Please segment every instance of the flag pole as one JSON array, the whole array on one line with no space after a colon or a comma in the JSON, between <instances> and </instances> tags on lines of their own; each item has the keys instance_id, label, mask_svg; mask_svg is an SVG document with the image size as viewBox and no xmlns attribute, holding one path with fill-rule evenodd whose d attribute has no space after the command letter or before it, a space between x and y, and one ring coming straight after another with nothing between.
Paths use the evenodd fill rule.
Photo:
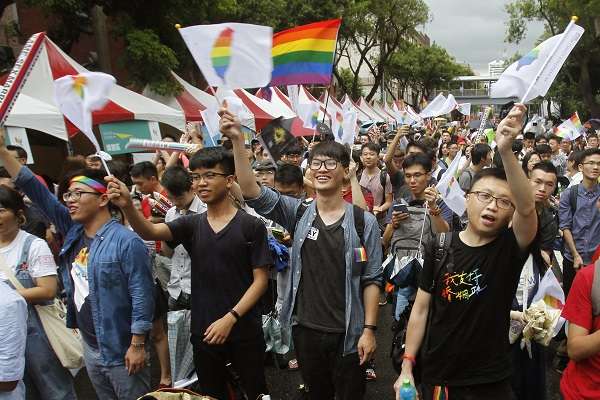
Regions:
<instances>
[{"instance_id":1,"label":"flag pole","mask_svg":"<svg viewBox=\"0 0 600 400\"><path fill-rule=\"evenodd\" d=\"M566 37L566 34L575 23L577 22L578 18L577 16L572 16L569 23L561 35L560 39L558 41L555 45L552 51L545 60L541 67L538 71L522 98L520 99L520 103L524 104L531 91L532 91L540 76L558 49L564 41Z\"/></svg>"},{"instance_id":2,"label":"flag pole","mask_svg":"<svg viewBox=\"0 0 600 400\"><path fill-rule=\"evenodd\" d=\"M325 122L325 118L327 113L327 106L328 106L330 85L328 85L326 89L326 97L324 113L323 120L322 122L324 123ZM330 122L332 122L331 119L330 117Z\"/></svg>"}]
</instances>

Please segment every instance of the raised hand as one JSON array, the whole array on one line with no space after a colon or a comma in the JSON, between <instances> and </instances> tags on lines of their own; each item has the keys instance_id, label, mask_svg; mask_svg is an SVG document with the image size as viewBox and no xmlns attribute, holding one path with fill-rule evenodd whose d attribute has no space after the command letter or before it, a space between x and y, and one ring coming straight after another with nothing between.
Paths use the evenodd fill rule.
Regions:
<instances>
[{"instance_id":1,"label":"raised hand","mask_svg":"<svg viewBox=\"0 0 600 400\"><path fill-rule=\"evenodd\" d=\"M522 104L515 104L515 105L505 118L498 125L495 139L500 151L512 151L512 144L521 131L522 130L524 115L525 117L526 107Z\"/></svg>"}]
</instances>

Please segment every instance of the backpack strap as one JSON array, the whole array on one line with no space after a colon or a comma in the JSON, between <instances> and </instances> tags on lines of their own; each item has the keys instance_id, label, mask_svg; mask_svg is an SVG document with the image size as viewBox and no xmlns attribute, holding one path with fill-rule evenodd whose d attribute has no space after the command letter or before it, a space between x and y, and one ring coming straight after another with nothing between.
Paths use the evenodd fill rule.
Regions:
<instances>
[{"instance_id":1,"label":"backpack strap","mask_svg":"<svg viewBox=\"0 0 600 400\"><path fill-rule=\"evenodd\" d=\"M454 267L454 261L451 247L452 237L452 232L444 232L436 235L436 243L434 251L434 262L433 279L431 289L433 292L437 280L444 267L450 271L453 271Z\"/></svg>"},{"instance_id":2,"label":"backpack strap","mask_svg":"<svg viewBox=\"0 0 600 400\"><path fill-rule=\"evenodd\" d=\"M364 247L364 230L365 226L364 219L364 215L365 211L357 205L353 205L354 226L357 234L360 240L360 244Z\"/></svg>"},{"instance_id":3,"label":"backpack strap","mask_svg":"<svg viewBox=\"0 0 600 400\"><path fill-rule=\"evenodd\" d=\"M594 269L594 273L591 292L591 299L593 315L594 317L600 315L600 258L595 262Z\"/></svg>"},{"instance_id":4,"label":"backpack strap","mask_svg":"<svg viewBox=\"0 0 600 400\"><path fill-rule=\"evenodd\" d=\"M574 184L569 190L569 202L571 209L573 217L575 213L577 208L577 204L578 190L579 184Z\"/></svg>"},{"instance_id":5,"label":"backpack strap","mask_svg":"<svg viewBox=\"0 0 600 400\"><path fill-rule=\"evenodd\" d=\"M295 234L296 229L299 222L306 211L309 207L313 200L314 199L307 198L299 204L298 208L296 210L295 220L293 228L293 231L289 234L293 237Z\"/></svg>"}]
</instances>

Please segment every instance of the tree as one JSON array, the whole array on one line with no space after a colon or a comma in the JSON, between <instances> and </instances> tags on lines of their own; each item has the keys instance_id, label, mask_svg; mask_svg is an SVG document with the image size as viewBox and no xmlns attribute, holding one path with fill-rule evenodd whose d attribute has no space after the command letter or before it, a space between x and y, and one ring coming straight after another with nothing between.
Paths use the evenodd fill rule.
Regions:
<instances>
[{"instance_id":1,"label":"tree","mask_svg":"<svg viewBox=\"0 0 600 400\"><path fill-rule=\"evenodd\" d=\"M363 91L361 87L357 86L355 91L353 91L353 84L355 80L355 76L351 70L347 68L340 68L337 74L338 78L338 82L343 92L349 95L352 99L357 99L363 96Z\"/></svg>"},{"instance_id":2,"label":"tree","mask_svg":"<svg viewBox=\"0 0 600 400\"><path fill-rule=\"evenodd\" d=\"M449 55L445 49L435 44L429 47L421 46L413 44L407 44L402 50L394 53L390 61L389 70L390 76L398 81L400 85L403 97L406 88L412 87L415 98L411 99L412 104L419 104L422 98L428 98L431 94L434 88L446 85L458 76L465 75L472 75L473 73L470 68L456 62L454 58Z\"/></svg>"},{"instance_id":3,"label":"tree","mask_svg":"<svg viewBox=\"0 0 600 400\"><path fill-rule=\"evenodd\" d=\"M596 0L516 0L505 7L510 19L507 28L506 41L513 43L519 43L525 36L527 29L527 21L537 20L543 22L545 27L545 38L561 33L568 23L572 15L580 16L578 22L586 31L566 62L546 98L548 98L572 107L577 105L580 100L585 104L585 110L579 110L582 116L600 117L600 41L594 24L600 13L600 2ZM575 110L561 108L561 112L571 112Z\"/></svg>"},{"instance_id":4,"label":"tree","mask_svg":"<svg viewBox=\"0 0 600 400\"><path fill-rule=\"evenodd\" d=\"M416 28L426 22L429 17L428 8L423 0L354 0L346 8L343 16L344 22L339 37L336 58L336 66L341 58L345 58L349 68L353 75L352 85L347 91L351 93L357 92L360 83L358 75L365 66L374 79L373 87L365 98L370 101L382 84L386 70L394 53L405 43L409 37L416 37L417 33ZM340 81L339 71L335 71L336 78Z\"/></svg>"}]
</instances>

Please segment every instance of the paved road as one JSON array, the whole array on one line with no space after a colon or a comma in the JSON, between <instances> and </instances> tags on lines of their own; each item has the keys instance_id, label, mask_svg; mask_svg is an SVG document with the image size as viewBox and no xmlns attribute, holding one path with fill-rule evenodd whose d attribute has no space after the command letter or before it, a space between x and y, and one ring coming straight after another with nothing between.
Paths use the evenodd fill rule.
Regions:
<instances>
[{"instance_id":1,"label":"paved road","mask_svg":"<svg viewBox=\"0 0 600 400\"><path fill-rule=\"evenodd\" d=\"M397 376L390 363L389 352L392 337L390 328L391 318L391 305L380 308L378 339L378 350L376 356L376 363L377 381L367 383L367 394L364 400L394 400L392 386ZM266 368L267 377L273 400L295 400L301 398L297 388L301 381L298 371L281 370L269 364ZM76 384L79 400L95 400L96 396L83 370L77 377ZM560 400L558 393L558 382L560 376L549 366L547 370L548 390L547 400ZM159 373L156 359L153 359L153 385L157 385Z\"/></svg>"}]
</instances>

